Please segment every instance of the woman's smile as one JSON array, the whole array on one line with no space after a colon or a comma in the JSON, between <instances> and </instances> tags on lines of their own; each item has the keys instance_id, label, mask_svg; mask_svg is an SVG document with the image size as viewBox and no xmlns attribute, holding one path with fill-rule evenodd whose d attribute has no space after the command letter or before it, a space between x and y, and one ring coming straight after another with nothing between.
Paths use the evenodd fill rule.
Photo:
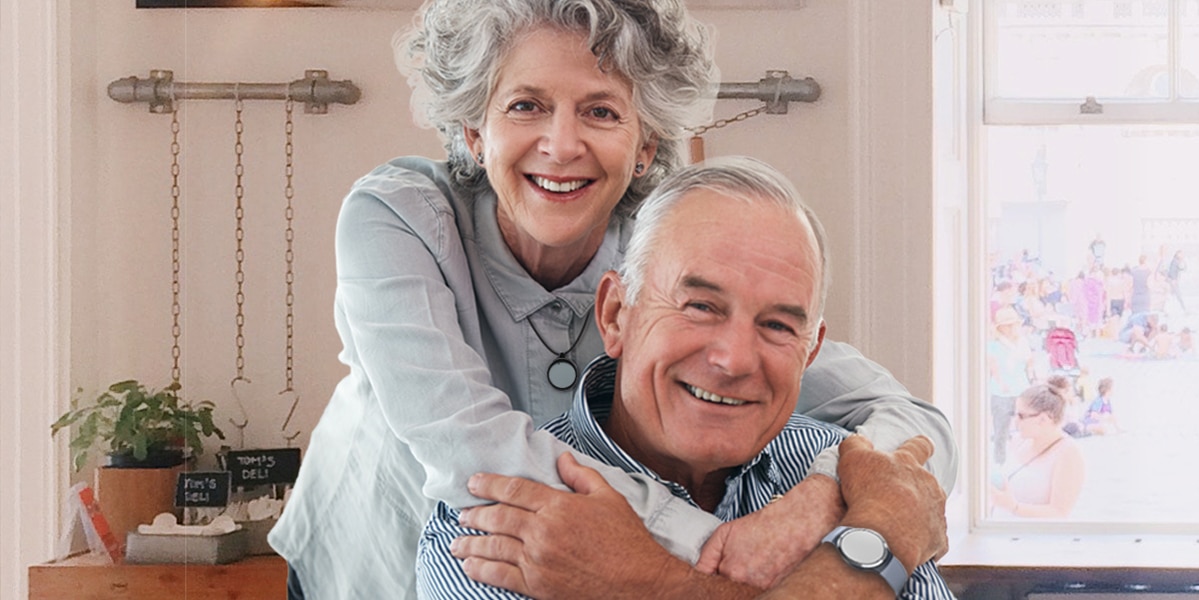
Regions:
<instances>
[{"instance_id":1,"label":"woman's smile","mask_svg":"<svg viewBox=\"0 0 1199 600\"><path fill-rule=\"evenodd\" d=\"M529 32L502 63L481 129L463 130L473 154L482 156L489 183L498 196L497 217L507 245L524 268L548 289L568 283L584 269L601 244L613 211L625 194L639 164L650 164L657 146L645 142L630 82L619 73L602 69L582 34L546 27Z\"/></svg>"}]
</instances>

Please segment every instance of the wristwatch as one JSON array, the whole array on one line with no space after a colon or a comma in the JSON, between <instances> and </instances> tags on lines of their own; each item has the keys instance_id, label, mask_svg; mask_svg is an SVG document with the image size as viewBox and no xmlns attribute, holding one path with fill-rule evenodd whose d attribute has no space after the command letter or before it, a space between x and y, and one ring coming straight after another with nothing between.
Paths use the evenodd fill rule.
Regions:
<instances>
[{"instance_id":1,"label":"wristwatch","mask_svg":"<svg viewBox=\"0 0 1199 600\"><path fill-rule=\"evenodd\" d=\"M884 538L877 532L871 529L842 526L838 526L823 538L822 542L831 543L839 552L843 560L852 567L862 570L875 572L882 576L898 596L908 578L905 568L902 564L891 552Z\"/></svg>"}]
</instances>

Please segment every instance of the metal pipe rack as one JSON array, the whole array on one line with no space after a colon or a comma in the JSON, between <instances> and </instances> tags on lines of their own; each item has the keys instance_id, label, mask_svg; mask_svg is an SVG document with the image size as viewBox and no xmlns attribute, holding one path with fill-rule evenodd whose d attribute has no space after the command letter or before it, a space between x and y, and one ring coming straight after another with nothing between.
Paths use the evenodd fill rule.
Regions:
<instances>
[{"instance_id":1,"label":"metal pipe rack","mask_svg":"<svg viewBox=\"0 0 1199 600\"><path fill-rule=\"evenodd\" d=\"M304 78L287 83L195 83L174 81L172 70L152 70L148 79L132 76L112 81L108 87L108 97L122 103L149 102L150 112L163 113L172 112L175 100L196 99L294 100L305 104L305 112L311 114L326 114L330 103L354 104L361 98L361 90L349 80L332 81L325 70L306 70ZM787 114L789 102L815 102L821 96L821 86L812 78L794 79L784 70L768 70L765 77L756 82L725 82L720 84L717 99L757 99L766 103L766 114Z\"/></svg>"},{"instance_id":2,"label":"metal pipe rack","mask_svg":"<svg viewBox=\"0 0 1199 600\"><path fill-rule=\"evenodd\" d=\"M815 102L821 96L821 86L811 77L800 79L791 78L787 70L768 70L765 77L756 82L741 83L737 82L720 83L717 99L757 99L766 103L765 113L770 114L787 114L789 102Z\"/></svg>"},{"instance_id":3,"label":"metal pipe rack","mask_svg":"<svg viewBox=\"0 0 1199 600\"><path fill-rule=\"evenodd\" d=\"M361 98L361 90L349 80L335 81L329 79L327 70L305 70L304 78L285 83L194 83L174 81L172 70L152 70L148 79L132 76L112 81L108 86L107 91L110 98L123 103L148 102L151 113L168 113L172 111L176 100L195 99L291 100L304 103L304 112L311 114L326 114L330 103L354 104Z\"/></svg>"}]
</instances>

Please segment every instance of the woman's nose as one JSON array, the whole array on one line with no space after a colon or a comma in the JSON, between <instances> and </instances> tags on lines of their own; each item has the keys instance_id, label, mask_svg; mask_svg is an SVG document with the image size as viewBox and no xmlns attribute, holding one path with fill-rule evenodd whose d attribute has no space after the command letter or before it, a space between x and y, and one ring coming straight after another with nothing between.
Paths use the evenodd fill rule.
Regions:
<instances>
[{"instance_id":1,"label":"woman's nose","mask_svg":"<svg viewBox=\"0 0 1199 600\"><path fill-rule=\"evenodd\" d=\"M556 111L549 121L548 127L541 140L540 151L556 162L567 163L586 153L586 146L583 140L580 129L581 125L577 116L569 111Z\"/></svg>"}]
</instances>

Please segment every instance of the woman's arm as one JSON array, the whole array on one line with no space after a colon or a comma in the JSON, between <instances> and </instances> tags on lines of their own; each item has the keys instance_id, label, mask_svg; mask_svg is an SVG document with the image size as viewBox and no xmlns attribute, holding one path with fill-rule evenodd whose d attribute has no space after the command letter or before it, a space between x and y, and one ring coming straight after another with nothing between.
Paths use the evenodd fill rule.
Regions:
<instances>
[{"instance_id":1,"label":"woman's arm","mask_svg":"<svg viewBox=\"0 0 1199 600\"><path fill-rule=\"evenodd\" d=\"M1066 518L1073 509L1080 496L1085 477L1085 461L1079 448L1069 440L1064 440L1063 444L1069 444L1062 452L1059 459L1055 462L1051 479L1050 499L1045 514L1027 515L1060 518Z\"/></svg>"},{"instance_id":2,"label":"woman's arm","mask_svg":"<svg viewBox=\"0 0 1199 600\"><path fill-rule=\"evenodd\" d=\"M570 449L548 433L536 431L528 414L515 410L506 394L492 385L487 363L475 349L482 344L460 325L477 311L469 271L453 213L440 190L428 177L398 168L384 176L366 178L346 200L337 224L337 303L346 349L377 402L390 431L408 446L427 471L423 494L458 508L480 504L467 490L468 477L482 471L518 476L561 487L555 466L557 456ZM687 505L655 482L633 478L619 470L605 467L602 473L627 499L658 540L682 558L695 561L699 547L719 522L714 517Z\"/></svg>"},{"instance_id":3,"label":"woman's arm","mask_svg":"<svg viewBox=\"0 0 1199 600\"><path fill-rule=\"evenodd\" d=\"M947 493L952 489L957 472L957 453L949 423L942 413L929 404L914 398L881 366L865 358L853 347L826 338L815 360L804 374L800 396L795 412L839 425L864 436L880 451L892 452L910 438L923 434L933 442L934 452L925 466ZM830 479L836 481L840 449L833 447L821 452L810 467L807 477L775 502L758 512L722 525L704 548L699 563L701 569L727 575L736 580L767 587L805 558L837 523L844 510L840 491L835 483L825 484Z\"/></svg>"},{"instance_id":4,"label":"woman's arm","mask_svg":"<svg viewBox=\"0 0 1199 600\"><path fill-rule=\"evenodd\" d=\"M951 427L943 414L931 404L915 398L883 367L866 358L850 345L826 339L816 359L805 373L796 411L827 422L834 423L865 436L881 451L892 451L906 440L917 435L925 435L933 441L935 451L926 465L948 494L956 481L958 454ZM822 453L813 464L812 472L835 476L838 457L836 447Z\"/></svg>"}]
</instances>

